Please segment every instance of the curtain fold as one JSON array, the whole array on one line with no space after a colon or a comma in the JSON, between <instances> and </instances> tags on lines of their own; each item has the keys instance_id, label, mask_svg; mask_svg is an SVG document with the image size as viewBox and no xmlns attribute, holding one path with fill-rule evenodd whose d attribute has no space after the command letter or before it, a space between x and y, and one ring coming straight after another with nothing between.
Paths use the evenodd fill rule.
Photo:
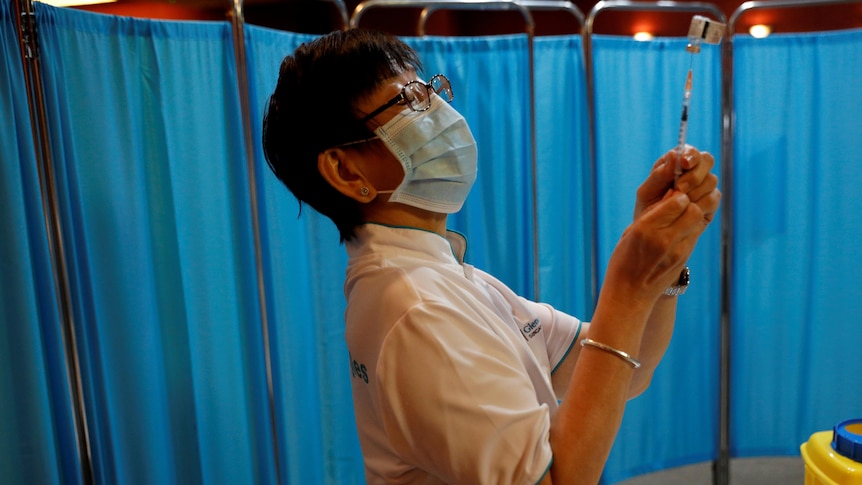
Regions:
<instances>
[{"instance_id":1,"label":"curtain fold","mask_svg":"<svg viewBox=\"0 0 862 485\"><path fill-rule=\"evenodd\" d=\"M538 206L538 237L540 294L539 299L587 321L591 318L594 304L592 285L593 278L591 264L593 247L592 206L593 188L590 173L590 159L589 126L582 38L575 35L537 37L534 41L534 67L536 87L536 131Z\"/></svg>"},{"instance_id":2,"label":"curtain fold","mask_svg":"<svg viewBox=\"0 0 862 485\"><path fill-rule=\"evenodd\" d=\"M862 368L860 312L862 308L862 286L852 277L862 271L862 222L858 215L862 209L858 189L862 184L862 173L856 168L862 148L862 92L856 88L862 75L862 29L830 33L775 35L762 39L743 37L734 40L734 101L736 116L734 152L732 323L731 452L736 456L798 454L798 447L814 432L831 429L837 422L862 415L862 388L857 381Z\"/></svg>"},{"instance_id":3,"label":"curtain fold","mask_svg":"<svg viewBox=\"0 0 862 485\"><path fill-rule=\"evenodd\" d=\"M716 46L704 46L702 52L692 59L685 49L687 39L659 38L649 42L639 42L627 37L595 35L593 39L597 173L596 178L597 195L599 271L602 278L614 245L631 221L637 187L645 179L657 158L676 146L685 80L690 64L693 70L693 91L689 114L688 143L713 154L716 159L715 173L720 173L721 119L720 51ZM638 474L679 465L711 460L717 455L719 330L720 320L720 230L717 217L701 238L689 264L692 271L692 285L684 296L680 297L673 339L648 391L629 403L617 440L604 473L604 481L611 483Z\"/></svg>"},{"instance_id":4,"label":"curtain fold","mask_svg":"<svg viewBox=\"0 0 862 485\"><path fill-rule=\"evenodd\" d=\"M353 416L347 348L343 336L343 315L345 307L343 289L346 255L333 224L309 207L304 207L300 216L298 203L267 166L260 142L254 146L258 172L258 190L268 310L283 483L360 483L365 480ZM317 36L289 33L249 25L246 29L251 112L254 140L261 140L262 121L269 98L275 88L282 59L302 43Z\"/></svg>"},{"instance_id":5,"label":"curtain fold","mask_svg":"<svg viewBox=\"0 0 862 485\"><path fill-rule=\"evenodd\" d=\"M101 483L239 483L272 481L274 470L269 427L248 206L249 199L230 24L222 23L149 21L87 13L37 4L46 98L69 265L96 480Z\"/></svg>"},{"instance_id":6,"label":"curtain fold","mask_svg":"<svg viewBox=\"0 0 862 485\"><path fill-rule=\"evenodd\" d=\"M530 296L534 293L533 268L533 232L531 154L529 103L528 43L526 34L488 37L440 37L404 38L419 54L428 77L439 72L450 78L455 96L452 104L466 119L477 142L479 153L479 176L462 210L449 217L449 227L467 235L468 245L467 261L494 274L520 294Z\"/></svg>"},{"instance_id":7,"label":"curtain fold","mask_svg":"<svg viewBox=\"0 0 862 485\"><path fill-rule=\"evenodd\" d=\"M4 139L0 147L0 227L4 228L0 250L0 366L0 466L4 480L14 483L79 483L80 465L76 455L77 445L65 364L61 328L42 203L38 170L27 102L27 94L16 27L10 2L1 2L0 7L0 131Z\"/></svg>"}]
</instances>

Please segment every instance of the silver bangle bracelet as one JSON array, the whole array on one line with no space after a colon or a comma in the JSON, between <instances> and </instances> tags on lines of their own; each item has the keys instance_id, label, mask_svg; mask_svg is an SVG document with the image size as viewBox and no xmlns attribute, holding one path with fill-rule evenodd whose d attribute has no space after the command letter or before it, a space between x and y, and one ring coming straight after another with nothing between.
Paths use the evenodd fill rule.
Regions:
<instances>
[{"instance_id":1,"label":"silver bangle bracelet","mask_svg":"<svg viewBox=\"0 0 862 485\"><path fill-rule=\"evenodd\" d=\"M580 343L581 347L588 346L594 347L612 354L625 361L635 369L639 368L641 365L640 361L634 358L630 354L585 337Z\"/></svg>"}]
</instances>

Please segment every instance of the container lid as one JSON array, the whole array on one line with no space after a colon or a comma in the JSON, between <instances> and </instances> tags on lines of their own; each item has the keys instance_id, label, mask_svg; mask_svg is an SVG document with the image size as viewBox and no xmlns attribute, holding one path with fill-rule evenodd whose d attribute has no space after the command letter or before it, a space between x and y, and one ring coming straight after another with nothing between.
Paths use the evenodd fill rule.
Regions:
<instances>
[{"instance_id":1,"label":"container lid","mask_svg":"<svg viewBox=\"0 0 862 485\"><path fill-rule=\"evenodd\" d=\"M852 419L841 422L834 427L833 434L832 447L840 454L855 461L862 463L862 418L858 419Z\"/></svg>"}]
</instances>

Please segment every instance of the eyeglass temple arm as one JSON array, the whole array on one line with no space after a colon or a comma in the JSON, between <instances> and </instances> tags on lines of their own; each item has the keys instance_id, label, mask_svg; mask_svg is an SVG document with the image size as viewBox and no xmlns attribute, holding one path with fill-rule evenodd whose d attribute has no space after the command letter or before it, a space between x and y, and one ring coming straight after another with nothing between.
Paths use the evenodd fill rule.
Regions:
<instances>
[{"instance_id":1,"label":"eyeglass temple arm","mask_svg":"<svg viewBox=\"0 0 862 485\"><path fill-rule=\"evenodd\" d=\"M364 123L372 119L387 109L396 104L405 98L403 91L398 95L366 116L360 120L363 124Z\"/></svg>"}]
</instances>

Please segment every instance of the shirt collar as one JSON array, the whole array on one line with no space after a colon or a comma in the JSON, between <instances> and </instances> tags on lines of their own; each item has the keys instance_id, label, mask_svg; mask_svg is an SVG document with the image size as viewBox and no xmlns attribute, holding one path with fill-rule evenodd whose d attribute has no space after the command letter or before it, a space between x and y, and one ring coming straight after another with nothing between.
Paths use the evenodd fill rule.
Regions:
<instances>
[{"instance_id":1,"label":"shirt collar","mask_svg":"<svg viewBox=\"0 0 862 485\"><path fill-rule=\"evenodd\" d=\"M455 231L447 230L446 238L435 232L419 228L404 226L395 226L376 223L366 223L357 227L355 240L350 242L346 245L348 254L351 258L358 257L367 252L372 252L376 249L386 247L397 249L403 252L413 252L437 260L463 264L467 246L467 241L464 235Z\"/></svg>"}]
</instances>

